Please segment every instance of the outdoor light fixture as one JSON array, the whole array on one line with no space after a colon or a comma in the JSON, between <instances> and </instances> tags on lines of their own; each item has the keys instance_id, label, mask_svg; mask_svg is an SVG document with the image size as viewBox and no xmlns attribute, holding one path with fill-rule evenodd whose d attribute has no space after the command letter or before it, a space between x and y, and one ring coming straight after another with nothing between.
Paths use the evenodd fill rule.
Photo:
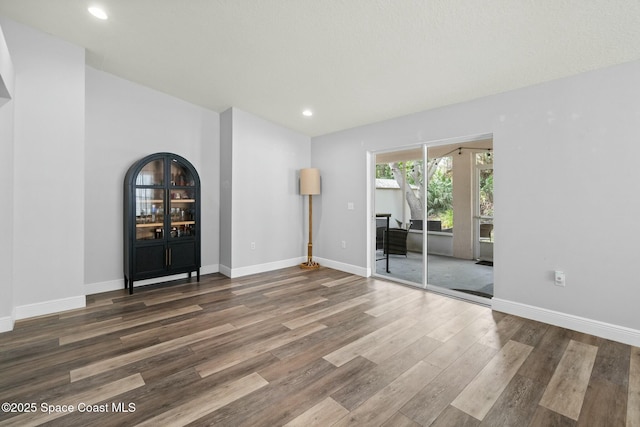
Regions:
<instances>
[{"instance_id":1,"label":"outdoor light fixture","mask_svg":"<svg viewBox=\"0 0 640 427\"><path fill-rule=\"evenodd\" d=\"M301 264L300 267L304 269L318 269L320 265L312 260L312 195L320 195L320 170L315 168L300 169L300 195L308 195L309 199L309 237L308 246L307 261Z\"/></svg>"}]
</instances>

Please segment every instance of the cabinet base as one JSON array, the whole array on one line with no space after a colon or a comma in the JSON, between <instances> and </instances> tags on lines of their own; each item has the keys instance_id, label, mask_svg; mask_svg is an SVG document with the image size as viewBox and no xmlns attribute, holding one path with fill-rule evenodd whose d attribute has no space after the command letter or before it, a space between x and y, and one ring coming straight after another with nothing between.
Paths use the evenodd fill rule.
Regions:
<instances>
[{"instance_id":1,"label":"cabinet base","mask_svg":"<svg viewBox=\"0 0 640 427\"><path fill-rule=\"evenodd\" d=\"M124 289L127 290L130 295L133 294L134 280L130 280L125 274L124 279ZM196 280L199 284L200 280L200 267L198 269L186 272L188 281L192 278L192 274L195 270L196 274ZM169 276L183 273L172 273L168 274L149 277L153 278ZM162 281L157 283L163 283Z\"/></svg>"}]
</instances>

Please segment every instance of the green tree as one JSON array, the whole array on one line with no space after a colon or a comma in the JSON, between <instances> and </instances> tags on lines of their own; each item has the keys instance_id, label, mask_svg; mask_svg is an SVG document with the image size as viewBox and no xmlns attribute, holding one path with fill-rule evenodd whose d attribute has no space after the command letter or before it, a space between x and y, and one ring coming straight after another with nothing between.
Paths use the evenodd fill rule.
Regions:
<instances>
[{"instance_id":1,"label":"green tree","mask_svg":"<svg viewBox=\"0 0 640 427\"><path fill-rule=\"evenodd\" d=\"M418 187L417 191L411 188L406 189L406 199L410 209L412 219L424 219L424 204L419 195L424 194L425 169L422 161L414 160L376 165L376 178L395 179L402 190L406 185ZM428 182L427 191L427 217L437 216L452 217L452 180L450 166L450 162L443 162L444 158L435 158L428 161L426 169L426 177Z\"/></svg>"},{"instance_id":2,"label":"green tree","mask_svg":"<svg viewBox=\"0 0 640 427\"><path fill-rule=\"evenodd\" d=\"M493 216L494 209L493 206L493 175L492 171L488 173L480 173L480 214L483 216Z\"/></svg>"},{"instance_id":3,"label":"green tree","mask_svg":"<svg viewBox=\"0 0 640 427\"><path fill-rule=\"evenodd\" d=\"M438 168L433 175L428 185L427 197L428 217L435 217L439 216L447 211L452 209L453 199L453 191L451 174Z\"/></svg>"},{"instance_id":4,"label":"green tree","mask_svg":"<svg viewBox=\"0 0 640 427\"><path fill-rule=\"evenodd\" d=\"M388 164L376 164L376 178L379 179L393 179L394 177L391 168Z\"/></svg>"}]
</instances>

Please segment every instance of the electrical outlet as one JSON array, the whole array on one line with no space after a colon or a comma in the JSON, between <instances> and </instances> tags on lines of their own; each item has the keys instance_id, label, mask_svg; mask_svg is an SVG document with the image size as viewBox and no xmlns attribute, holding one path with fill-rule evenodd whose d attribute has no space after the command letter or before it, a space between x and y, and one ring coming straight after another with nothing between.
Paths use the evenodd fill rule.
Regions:
<instances>
[{"instance_id":1,"label":"electrical outlet","mask_svg":"<svg viewBox=\"0 0 640 427\"><path fill-rule=\"evenodd\" d=\"M251 250L255 250L256 248L256 244L255 242L251 242L250 244Z\"/></svg>"},{"instance_id":2,"label":"electrical outlet","mask_svg":"<svg viewBox=\"0 0 640 427\"><path fill-rule=\"evenodd\" d=\"M354 202L348 202L347 205L347 209L349 210L353 210L355 209L354 204Z\"/></svg>"},{"instance_id":3,"label":"electrical outlet","mask_svg":"<svg viewBox=\"0 0 640 427\"><path fill-rule=\"evenodd\" d=\"M344 249L346 249L347 245L345 240L342 240L341 243L341 247Z\"/></svg>"},{"instance_id":4,"label":"electrical outlet","mask_svg":"<svg viewBox=\"0 0 640 427\"><path fill-rule=\"evenodd\" d=\"M560 286L564 287L565 285L565 273L562 271L556 270L554 273L554 281L556 286Z\"/></svg>"}]
</instances>

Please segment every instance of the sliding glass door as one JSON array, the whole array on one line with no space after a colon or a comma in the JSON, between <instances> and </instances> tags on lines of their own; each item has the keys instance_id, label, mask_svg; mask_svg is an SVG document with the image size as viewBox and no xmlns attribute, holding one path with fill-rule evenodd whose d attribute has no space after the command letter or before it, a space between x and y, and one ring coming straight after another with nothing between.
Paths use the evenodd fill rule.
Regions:
<instances>
[{"instance_id":1,"label":"sliding glass door","mask_svg":"<svg viewBox=\"0 0 640 427\"><path fill-rule=\"evenodd\" d=\"M424 150L422 146L413 149L375 154L375 161L375 242L375 270L376 274L416 286L424 287L423 231L426 184L425 173Z\"/></svg>"},{"instance_id":2,"label":"sliding glass door","mask_svg":"<svg viewBox=\"0 0 640 427\"><path fill-rule=\"evenodd\" d=\"M493 157L491 153L481 152L483 153L476 153L475 160L476 166L475 195L476 205L475 203L476 212L474 216L476 232L474 252L475 258L485 264L489 265L493 264L494 225L493 212L494 214L493 193Z\"/></svg>"},{"instance_id":3,"label":"sliding glass door","mask_svg":"<svg viewBox=\"0 0 640 427\"><path fill-rule=\"evenodd\" d=\"M491 136L481 139L438 145L422 145L398 151L380 152L373 155L375 166L375 183L373 195L375 218L375 244L372 254L375 275L462 298L485 303L493 294L493 173L492 141Z\"/></svg>"}]
</instances>

